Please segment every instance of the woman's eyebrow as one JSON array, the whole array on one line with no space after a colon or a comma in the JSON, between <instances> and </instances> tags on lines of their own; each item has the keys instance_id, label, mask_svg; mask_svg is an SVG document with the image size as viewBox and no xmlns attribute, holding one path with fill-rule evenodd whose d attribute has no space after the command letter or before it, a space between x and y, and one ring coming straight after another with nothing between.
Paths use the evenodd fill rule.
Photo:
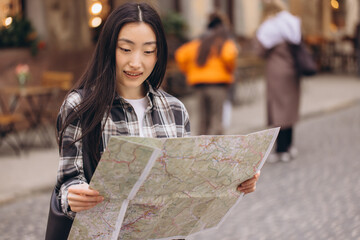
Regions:
<instances>
[{"instance_id":1,"label":"woman's eyebrow","mask_svg":"<svg viewBox=\"0 0 360 240\"><path fill-rule=\"evenodd\" d=\"M128 39L124 38L120 38L119 37L118 42L122 41L127 43L135 45L134 44L136 43ZM156 41L148 41L150 42L146 42L142 45L149 45L156 44Z\"/></svg>"},{"instance_id":2,"label":"woman's eyebrow","mask_svg":"<svg viewBox=\"0 0 360 240\"><path fill-rule=\"evenodd\" d=\"M123 41L130 44L136 44L134 42L128 39L122 38L120 38L119 37L118 42Z\"/></svg>"},{"instance_id":3,"label":"woman's eyebrow","mask_svg":"<svg viewBox=\"0 0 360 240\"><path fill-rule=\"evenodd\" d=\"M146 42L142 45L149 45L156 44L156 41L148 41L150 42Z\"/></svg>"}]
</instances>

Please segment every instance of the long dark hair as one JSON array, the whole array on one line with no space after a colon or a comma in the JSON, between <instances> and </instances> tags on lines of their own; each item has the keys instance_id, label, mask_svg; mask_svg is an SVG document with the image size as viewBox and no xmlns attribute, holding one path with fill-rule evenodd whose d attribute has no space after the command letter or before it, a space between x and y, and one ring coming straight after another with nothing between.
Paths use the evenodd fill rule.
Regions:
<instances>
[{"instance_id":1,"label":"long dark hair","mask_svg":"<svg viewBox=\"0 0 360 240\"><path fill-rule=\"evenodd\" d=\"M70 92L77 89L83 89L83 95L81 103L77 106L76 111L71 112L67 117L60 131L59 140L59 150L62 146L62 141L65 130L71 123L80 119L82 131L82 137L76 141L83 139L83 144L85 140L91 153L83 153L88 155L91 159L92 163L96 165L100 158L100 146L102 127L101 122L105 114L109 114L112 104L116 95L116 59L115 55L118 39L118 35L123 26L128 23L139 22L143 22L149 24L154 32L156 37L157 57L157 61L153 70L146 81L155 89L159 88L163 80L166 68L168 55L167 44L163 27L158 13L149 5L145 3L125 3L116 9L110 14L105 23L102 30L91 60L79 81Z\"/></svg>"},{"instance_id":2,"label":"long dark hair","mask_svg":"<svg viewBox=\"0 0 360 240\"><path fill-rule=\"evenodd\" d=\"M220 13L216 12L211 14L209 18L209 22L207 26L208 31L200 37L201 45L200 43L197 59L197 65L204 66L210 54L220 55L222 47L226 40L232 37L231 33L227 25L225 16Z\"/></svg>"}]
</instances>

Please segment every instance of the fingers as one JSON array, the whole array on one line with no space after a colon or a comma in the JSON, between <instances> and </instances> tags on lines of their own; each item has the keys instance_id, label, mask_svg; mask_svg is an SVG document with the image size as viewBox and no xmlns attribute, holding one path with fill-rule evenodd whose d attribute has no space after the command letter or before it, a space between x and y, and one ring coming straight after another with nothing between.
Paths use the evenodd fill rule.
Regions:
<instances>
[{"instance_id":1,"label":"fingers","mask_svg":"<svg viewBox=\"0 0 360 240\"><path fill-rule=\"evenodd\" d=\"M256 189L256 183L258 180L260 176L260 172L257 172L252 178L247 180L242 183L237 187L237 191L244 192L242 193L247 194L255 191Z\"/></svg>"},{"instance_id":2,"label":"fingers","mask_svg":"<svg viewBox=\"0 0 360 240\"><path fill-rule=\"evenodd\" d=\"M96 191L89 188L88 184L77 184L79 185L74 185L69 187L68 192L68 203L72 211L77 212L87 210L95 206L104 200L104 198Z\"/></svg>"},{"instance_id":3,"label":"fingers","mask_svg":"<svg viewBox=\"0 0 360 240\"><path fill-rule=\"evenodd\" d=\"M68 190L70 194L71 193L85 195L94 196L98 196L99 194L99 192L95 190L91 189L90 189L88 184L84 183L85 184L78 184L70 186Z\"/></svg>"},{"instance_id":4,"label":"fingers","mask_svg":"<svg viewBox=\"0 0 360 240\"><path fill-rule=\"evenodd\" d=\"M239 191L245 193L245 194L253 192L256 190L256 182L252 183L254 184L247 185L243 185L243 183L241 184L237 187L237 191Z\"/></svg>"},{"instance_id":5,"label":"fingers","mask_svg":"<svg viewBox=\"0 0 360 240\"><path fill-rule=\"evenodd\" d=\"M71 211L75 212L79 212L90 209L94 207L101 202L84 202L78 203L80 202L74 202L70 200L69 199L69 204Z\"/></svg>"},{"instance_id":6,"label":"fingers","mask_svg":"<svg viewBox=\"0 0 360 240\"><path fill-rule=\"evenodd\" d=\"M69 193L68 196L68 201L71 201L77 204L78 206L79 204L94 203L101 202L103 199L103 197L99 195L98 196L80 195L72 193Z\"/></svg>"},{"instance_id":7,"label":"fingers","mask_svg":"<svg viewBox=\"0 0 360 240\"><path fill-rule=\"evenodd\" d=\"M236 189L239 191L245 194L247 194L255 191L256 189L256 185L249 187L242 187L240 186Z\"/></svg>"}]
</instances>

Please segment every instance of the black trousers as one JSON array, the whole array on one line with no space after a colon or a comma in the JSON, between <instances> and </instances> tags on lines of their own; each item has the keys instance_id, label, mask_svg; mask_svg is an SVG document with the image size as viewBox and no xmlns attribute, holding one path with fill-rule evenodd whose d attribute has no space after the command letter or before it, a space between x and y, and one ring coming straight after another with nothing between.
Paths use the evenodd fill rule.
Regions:
<instances>
[{"instance_id":1,"label":"black trousers","mask_svg":"<svg viewBox=\"0 0 360 240\"><path fill-rule=\"evenodd\" d=\"M290 128L280 129L277 140L276 152L279 153L287 152L291 146L292 144L293 133L293 129L291 126Z\"/></svg>"}]
</instances>

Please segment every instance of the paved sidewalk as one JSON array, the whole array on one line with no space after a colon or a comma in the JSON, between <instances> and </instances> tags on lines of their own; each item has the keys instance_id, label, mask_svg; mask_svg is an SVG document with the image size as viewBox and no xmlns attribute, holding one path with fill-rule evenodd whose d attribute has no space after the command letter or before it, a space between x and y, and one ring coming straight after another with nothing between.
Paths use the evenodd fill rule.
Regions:
<instances>
[{"instance_id":1,"label":"paved sidewalk","mask_svg":"<svg viewBox=\"0 0 360 240\"><path fill-rule=\"evenodd\" d=\"M18 157L2 150L5 146L0 147L0 204L8 202L20 197L26 196L30 193L38 191L50 190L54 186L56 179L56 173L58 165L58 153L56 148L41 150L33 150ZM302 81L301 117L302 119L329 112L349 106L360 100L360 79L353 76L333 75L319 75ZM264 90L264 82L261 79L251 86L245 86L253 88L255 93L254 98L242 104L235 105L232 110L230 125L226 130L226 134L245 134L266 128L266 119ZM196 135L197 129L197 109L195 99L190 96L182 99L188 109L192 125L192 132ZM242 89L237 88L237 97L241 98L241 94L246 91L245 87Z\"/></svg>"},{"instance_id":2,"label":"paved sidewalk","mask_svg":"<svg viewBox=\"0 0 360 240\"><path fill-rule=\"evenodd\" d=\"M301 119L307 118L316 115L337 110L353 104L360 100L360 79L355 76L321 74L320 75L303 79L301 83L301 94L300 113ZM247 85L241 90L241 86L237 87L235 100L237 98L245 103L233 106L230 118L231 118L230 125L225 129L225 134L246 134L250 132L260 130L266 128L266 112L265 89L265 84L263 80L259 79L251 86ZM198 111L196 102L193 97L187 97L182 100L185 104L189 112L191 123L192 132L196 134L197 124L197 116ZM241 94L246 95L243 99ZM248 96L250 91L252 96Z\"/></svg>"}]
</instances>

